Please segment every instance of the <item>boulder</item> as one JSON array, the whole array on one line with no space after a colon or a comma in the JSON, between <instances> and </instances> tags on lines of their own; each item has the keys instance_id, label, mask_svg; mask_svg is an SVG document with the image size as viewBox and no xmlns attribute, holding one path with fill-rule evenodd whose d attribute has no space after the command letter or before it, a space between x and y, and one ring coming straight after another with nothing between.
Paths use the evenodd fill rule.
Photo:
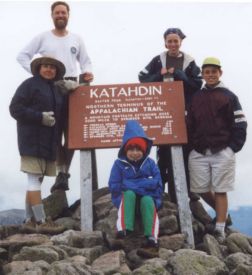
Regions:
<instances>
[{"instance_id":1,"label":"boulder","mask_svg":"<svg viewBox=\"0 0 252 275\"><path fill-rule=\"evenodd\" d=\"M217 274L228 275L228 269L225 264L225 263L220 260L216 257L207 255L205 252L188 249L180 249L173 254L167 261L168 265L167 266L168 270L173 274L186 275L215 275Z\"/></svg>"}]
</instances>

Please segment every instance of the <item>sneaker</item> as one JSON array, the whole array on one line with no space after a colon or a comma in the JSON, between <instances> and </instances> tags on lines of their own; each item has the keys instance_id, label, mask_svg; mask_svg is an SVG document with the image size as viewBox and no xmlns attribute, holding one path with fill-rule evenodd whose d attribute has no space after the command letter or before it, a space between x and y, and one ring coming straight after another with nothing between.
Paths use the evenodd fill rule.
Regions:
<instances>
[{"instance_id":1,"label":"sneaker","mask_svg":"<svg viewBox=\"0 0 252 275\"><path fill-rule=\"evenodd\" d=\"M62 233L65 229L65 227L61 225L56 224L55 222L50 219L52 218L47 218L45 222L36 225L36 232L41 234L45 234L56 235Z\"/></svg>"},{"instance_id":2,"label":"sneaker","mask_svg":"<svg viewBox=\"0 0 252 275\"><path fill-rule=\"evenodd\" d=\"M217 241L221 244L223 244L225 241L225 233L222 232L218 230L214 230L213 235Z\"/></svg>"},{"instance_id":3,"label":"sneaker","mask_svg":"<svg viewBox=\"0 0 252 275\"><path fill-rule=\"evenodd\" d=\"M158 248L159 246L158 242L154 240L156 239L155 238L151 236L149 236L149 238L148 236L144 242L143 241L142 247L148 247L146 248L150 247L153 247Z\"/></svg>"},{"instance_id":4,"label":"sneaker","mask_svg":"<svg viewBox=\"0 0 252 275\"><path fill-rule=\"evenodd\" d=\"M56 190L62 190L66 191L69 190L68 184L68 180L70 176L70 174L68 173L59 172L59 173L56 178L54 185L51 187L50 192L52 193Z\"/></svg>"},{"instance_id":5,"label":"sneaker","mask_svg":"<svg viewBox=\"0 0 252 275\"><path fill-rule=\"evenodd\" d=\"M126 230L120 230L122 231L117 231L116 238L117 239L124 239L126 236L127 235Z\"/></svg>"},{"instance_id":6,"label":"sneaker","mask_svg":"<svg viewBox=\"0 0 252 275\"><path fill-rule=\"evenodd\" d=\"M27 221L23 224L21 226L21 231L25 233L36 233L36 222L32 220L29 220Z\"/></svg>"},{"instance_id":7,"label":"sneaker","mask_svg":"<svg viewBox=\"0 0 252 275\"><path fill-rule=\"evenodd\" d=\"M211 222L205 225L205 231L210 234L214 234L216 222L216 218L217 217L213 218ZM226 231L227 227L231 226L232 224L232 220L230 215L229 213L226 220L225 229Z\"/></svg>"}]
</instances>

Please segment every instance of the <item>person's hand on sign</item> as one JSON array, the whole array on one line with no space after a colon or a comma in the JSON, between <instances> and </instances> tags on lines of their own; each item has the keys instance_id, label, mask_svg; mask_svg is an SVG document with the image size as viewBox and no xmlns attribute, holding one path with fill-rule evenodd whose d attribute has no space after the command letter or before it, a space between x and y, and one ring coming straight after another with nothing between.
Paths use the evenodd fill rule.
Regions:
<instances>
[{"instance_id":1,"label":"person's hand on sign","mask_svg":"<svg viewBox=\"0 0 252 275\"><path fill-rule=\"evenodd\" d=\"M63 95L68 94L73 91L76 90L79 86L78 82L71 80L60 80L55 83L55 85L57 85L60 89L60 90Z\"/></svg>"},{"instance_id":2,"label":"person's hand on sign","mask_svg":"<svg viewBox=\"0 0 252 275\"><path fill-rule=\"evenodd\" d=\"M94 77L92 73L91 72L87 72L83 74L82 73L83 81L84 82L92 82Z\"/></svg>"}]
</instances>

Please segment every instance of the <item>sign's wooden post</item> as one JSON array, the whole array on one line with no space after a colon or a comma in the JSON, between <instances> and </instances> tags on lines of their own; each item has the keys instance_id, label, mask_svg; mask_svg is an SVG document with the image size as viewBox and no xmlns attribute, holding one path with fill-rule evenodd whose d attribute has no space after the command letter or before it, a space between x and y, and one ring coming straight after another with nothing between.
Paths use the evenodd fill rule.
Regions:
<instances>
[{"instance_id":1,"label":"sign's wooden post","mask_svg":"<svg viewBox=\"0 0 252 275\"><path fill-rule=\"evenodd\" d=\"M192 225L192 221L190 208L189 203L188 193L186 181L185 171L183 157L182 147L180 146L171 146L172 163L173 169L174 181L176 194L179 213L179 217L180 223L181 233L185 234L188 247L193 248L195 247L194 243L194 239Z\"/></svg>"},{"instance_id":2,"label":"sign's wooden post","mask_svg":"<svg viewBox=\"0 0 252 275\"><path fill-rule=\"evenodd\" d=\"M187 244L190 248L194 248L194 239L192 225L191 211L190 210L188 194L186 179L185 172L183 156L182 146L171 146L172 165L173 169L174 180L176 196L177 200L178 207L181 232L186 236L186 240ZM173 82L174 80L172 77L170 78L166 76L164 78L164 82Z\"/></svg>"},{"instance_id":3,"label":"sign's wooden post","mask_svg":"<svg viewBox=\"0 0 252 275\"><path fill-rule=\"evenodd\" d=\"M93 220L92 197L92 190L97 190L98 188L97 170L95 149L85 151L80 149L80 191L81 213L81 230L86 231L93 231ZM90 84L89 82L85 82L83 78L83 73L79 77L79 83L83 86L89 86Z\"/></svg>"},{"instance_id":4,"label":"sign's wooden post","mask_svg":"<svg viewBox=\"0 0 252 275\"><path fill-rule=\"evenodd\" d=\"M92 173L92 189L93 191L98 189L98 180L97 169L96 156L95 149L92 149L91 152L91 157L92 167L91 165ZM83 77L84 75L85 74L80 74L79 77L79 83L83 86L90 86L90 84L89 82L85 82Z\"/></svg>"},{"instance_id":5,"label":"sign's wooden post","mask_svg":"<svg viewBox=\"0 0 252 275\"><path fill-rule=\"evenodd\" d=\"M91 156L91 150L80 150L80 177L81 209L81 230L86 231L92 231L93 229L93 213L92 192L92 177Z\"/></svg>"}]
</instances>

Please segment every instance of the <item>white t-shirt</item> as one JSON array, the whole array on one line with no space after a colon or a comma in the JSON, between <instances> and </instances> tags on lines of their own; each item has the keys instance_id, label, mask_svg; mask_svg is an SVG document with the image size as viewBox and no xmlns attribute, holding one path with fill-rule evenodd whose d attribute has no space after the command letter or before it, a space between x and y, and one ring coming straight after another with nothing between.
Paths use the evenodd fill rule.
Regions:
<instances>
[{"instance_id":1,"label":"white t-shirt","mask_svg":"<svg viewBox=\"0 0 252 275\"><path fill-rule=\"evenodd\" d=\"M54 35L52 31L47 31L35 37L17 56L17 60L21 65L24 69L31 73L30 64L34 56L34 55L38 54L42 56L48 56L53 57L59 60L64 64L66 68L66 72L65 77L77 77L78 73L77 62L79 62L80 70L81 73L92 72L92 67L90 59L87 53L85 45L81 38L77 35L69 32L66 36L60 37Z\"/></svg>"}]
</instances>

